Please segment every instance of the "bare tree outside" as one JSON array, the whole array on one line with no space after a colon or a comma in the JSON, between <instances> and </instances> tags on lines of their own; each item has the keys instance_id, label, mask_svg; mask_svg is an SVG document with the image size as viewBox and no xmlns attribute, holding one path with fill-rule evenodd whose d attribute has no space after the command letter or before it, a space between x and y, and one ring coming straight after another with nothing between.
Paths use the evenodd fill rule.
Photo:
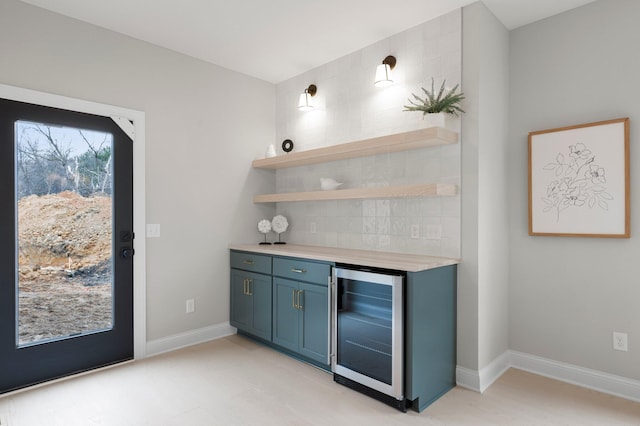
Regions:
<instances>
[{"instance_id":1,"label":"bare tree outside","mask_svg":"<svg viewBox=\"0 0 640 426\"><path fill-rule=\"evenodd\" d=\"M52 127L36 123L18 122L17 156L18 180L18 199L31 195L44 195L66 191L72 191L86 197L98 194L111 195L111 149L112 135L99 132L89 132L79 129Z\"/></svg>"},{"instance_id":2,"label":"bare tree outside","mask_svg":"<svg viewBox=\"0 0 640 426\"><path fill-rule=\"evenodd\" d=\"M110 329L113 321L112 276L112 155L113 136L108 133L22 121L16 123L15 159L16 177L16 201L18 209L18 265L17 282L19 299L18 344L24 345Z\"/></svg>"}]
</instances>

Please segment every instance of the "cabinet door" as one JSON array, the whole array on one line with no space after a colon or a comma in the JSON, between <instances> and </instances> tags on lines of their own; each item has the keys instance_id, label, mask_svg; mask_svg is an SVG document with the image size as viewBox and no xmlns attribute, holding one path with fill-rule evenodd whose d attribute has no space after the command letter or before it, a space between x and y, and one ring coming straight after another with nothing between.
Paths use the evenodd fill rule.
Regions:
<instances>
[{"instance_id":1,"label":"cabinet door","mask_svg":"<svg viewBox=\"0 0 640 426\"><path fill-rule=\"evenodd\" d=\"M329 310L328 291L327 286L314 285L300 282L299 287L302 292L300 299L300 319L299 342L299 353L324 364L328 364Z\"/></svg>"},{"instance_id":2,"label":"cabinet door","mask_svg":"<svg viewBox=\"0 0 640 426\"><path fill-rule=\"evenodd\" d=\"M273 283L273 342L286 348L298 352L299 318L298 320L299 311L296 306L299 287L297 282L279 278L274 278Z\"/></svg>"},{"instance_id":3,"label":"cabinet door","mask_svg":"<svg viewBox=\"0 0 640 426\"><path fill-rule=\"evenodd\" d=\"M231 271L231 301L230 324L233 326L248 332L252 326L252 299L246 292L246 272L233 269Z\"/></svg>"},{"instance_id":4,"label":"cabinet door","mask_svg":"<svg viewBox=\"0 0 640 426\"><path fill-rule=\"evenodd\" d=\"M252 319L250 331L255 335L269 341L272 341L272 280L271 276L250 273L246 275L248 280L247 284L250 295L252 299Z\"/></svg>"},{"instance_id":5,"label":"cabinet door","mask_svg":"<svg viewBox=\"0 0 640 426\"><path fill-rule=\"evenodd\" d=\"M235 327L271 342L272 292L271 278L270 276L232 269L231 272L231 307L230 324Z\"/></svg>"}]
</instances>

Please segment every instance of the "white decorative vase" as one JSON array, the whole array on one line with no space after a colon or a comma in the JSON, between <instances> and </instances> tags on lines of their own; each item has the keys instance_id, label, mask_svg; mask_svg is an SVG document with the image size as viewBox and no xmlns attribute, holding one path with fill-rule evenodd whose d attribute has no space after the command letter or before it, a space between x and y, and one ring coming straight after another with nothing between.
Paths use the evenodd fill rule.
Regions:
<instances>
[{"instance_id":1,"label":"white decorative vase","mask_svg":"<svg viewBox=\"0 0 640 426\"><path fill-rule=\"evenodd\" d=\"M274 144L270 144L268 147L265 155L267 159L268 158L275 157L276 155L275 147Z\"/></svg>"}]
</instances>

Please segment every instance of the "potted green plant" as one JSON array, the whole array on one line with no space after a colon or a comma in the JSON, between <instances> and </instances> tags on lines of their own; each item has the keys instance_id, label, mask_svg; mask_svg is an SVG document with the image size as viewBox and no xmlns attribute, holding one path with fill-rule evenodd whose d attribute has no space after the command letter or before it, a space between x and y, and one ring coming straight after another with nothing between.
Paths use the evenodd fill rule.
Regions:
<instances>
[{"instance_id":1,"label":"potted green plant","mask_svg":"<svg viewBox=\"0 0 640 426\"><path fill-rule=\"evenodd\" d=\"M421 88L425 96L422 98L412 93L413 98L408 99L410 105L404 105L404 111L421 111L423 114L423 118L429 117L430 121L436 123L433 125L439 125L444 127L444 119L445 115L457 116L465 111L461 107L462 102L465 98L463 92L456 93L459 87L458 83L451 89L446 89L445 85L446 81L443 82L438 92L436 93L434 80L432 77L431 91ZM433 114L439 114L439 117L432 117Z\"/></svg>"}]
</instances>

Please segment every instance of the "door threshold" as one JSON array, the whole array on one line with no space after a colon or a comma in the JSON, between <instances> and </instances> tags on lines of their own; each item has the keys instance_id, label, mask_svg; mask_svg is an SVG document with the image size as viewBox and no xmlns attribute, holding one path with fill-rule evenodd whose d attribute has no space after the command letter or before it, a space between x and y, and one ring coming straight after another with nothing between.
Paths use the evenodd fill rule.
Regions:
<instances>
[{"instance_id":1,"label":"door threshold","mask_svg":"<svg viewBox=\"0 0 640 426\"><path fill-rule=\"evenodd\" d=\"M53 379L27 386L0 394L0 399L8 398L22 393L69 380L100 372L135 362L137 360L135 359L121 361L116 363L95 368L88 370L70 374L66 376Z\"/></svg>"}]
</instances>

